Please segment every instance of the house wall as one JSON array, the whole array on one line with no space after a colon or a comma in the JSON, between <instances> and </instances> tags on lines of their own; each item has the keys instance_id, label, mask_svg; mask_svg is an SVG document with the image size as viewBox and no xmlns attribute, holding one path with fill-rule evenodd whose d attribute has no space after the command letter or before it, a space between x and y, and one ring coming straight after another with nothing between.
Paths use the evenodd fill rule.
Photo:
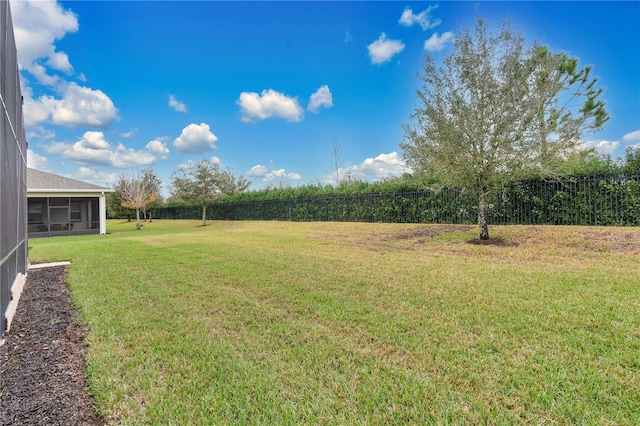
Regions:
<instances>
[{"instance_id":1,"label":"house wall","mask_svg":"<svg viewBox=\"0 0 640 426\"><path fill-rule=\"evenodd\" d=\"M26 277L28 261L28 252L26 226L26 198L27 186L26 177L27 149L23 121L22 102L17 61L17 55L9 2L4 0L0 0L0 155L0 315L0 338L10 325Z\"/></svg>"}]
</instances>

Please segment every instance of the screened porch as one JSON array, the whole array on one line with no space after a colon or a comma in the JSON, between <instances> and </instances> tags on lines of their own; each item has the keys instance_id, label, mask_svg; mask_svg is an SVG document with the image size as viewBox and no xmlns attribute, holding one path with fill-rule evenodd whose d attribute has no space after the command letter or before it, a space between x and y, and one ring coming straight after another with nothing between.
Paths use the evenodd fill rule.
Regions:
<instances>
[{"instance_id":1,"label":"screened porch","mask_svg":"<svg viewBox=\"0 0 640 426\"><path fill-rule=\"evenodd\" d=\"M99 197L31 197L27 199L28 221L28 235L31 238L69 235L100 234L100 208Z\"/></svg>"}]
</instances>

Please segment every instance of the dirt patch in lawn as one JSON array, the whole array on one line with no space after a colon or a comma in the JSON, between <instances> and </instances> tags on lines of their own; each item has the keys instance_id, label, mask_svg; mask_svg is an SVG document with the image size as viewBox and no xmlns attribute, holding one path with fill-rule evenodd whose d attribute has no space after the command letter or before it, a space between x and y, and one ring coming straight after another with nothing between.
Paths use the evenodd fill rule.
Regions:
<instances>
[{"instance_id":1,"label":"dirt patch in lawn","mask_svg":"<svg viewBox=\"0 0 640 426\"><path fill-rule=\"evenodd\" d=\"M334 242L346 243L359 250L380 253L400 251L423 251L468 255L464 247L486 247L488 255L495 256L494 249L518 249L517 253L521 253L528 258L537 258L545 254L556 256L560 253L570 257L582 257L586 254L601 253L633 255L640 256L640 228L559 226L549 225L491 225L489 229L492 236L488 241L477 238L477 226L462 224L428 224L417 226L394 224L383 225L359 224L337 224L332 224L333 228L311 233L312 237Z\"/></svg>"},{"instance_id":2,"label":"dirt patch in lawn","mask_svg":"<svg viewBox=\"0 0 640 426\"><path fill-rule=\"evenodd\" d=\"M584 240L583 250L587 251L638 254L640 251L640 235L636 233L622 231L614 232L607 230L590 230L582 233Z\"/></svg>"},{"instance_id":3,"label":"dirt patch in lawn","mask_svg":"<svg viewBox=\"0 0 640 426\"><path fill-rule=\"evenodd\" d=\"M438 225L434 226L426 226L413 228L401 231L391 235L387 235L382 238L382 241L404 240L409 239L416 239L435 238L441 235L456 232L466 232L475 228L473 226L465 225Z\"/></svg>"},{"instance_id":4,"label":"dirt patch in lawn","mask_svg":"<svg viewBox=\"0 0 640 426\"><path fill-rule=\"evenodd\" d=\"M470 244L477 245L487 246L506 247L515 247L519 245L517 242L508 240L503 238L491 238L483 240L479 238L476 238L465 241Z\"/></svg>"},{"instance_id":5,"label":"dirt patch in lawn","mask_svg":"<svg viewBox=\"0 0 640 426\"><path fill-rule=\"evenodd\" d=\"M85 376L84 347L83 339L85 332L77 323L67 287L65 283L66 265L30 270L9 333L5 333L5 343L0 349L0 425L104 425L104 421L98 417L89 394Z\"/></svg>"}]
</instances>

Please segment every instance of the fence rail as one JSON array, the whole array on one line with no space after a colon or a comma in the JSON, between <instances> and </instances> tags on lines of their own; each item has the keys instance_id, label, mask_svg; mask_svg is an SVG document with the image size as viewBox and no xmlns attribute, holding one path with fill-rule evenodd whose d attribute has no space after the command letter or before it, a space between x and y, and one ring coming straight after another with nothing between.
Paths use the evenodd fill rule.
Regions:
<instances>
[{"instance_id":1,"label":"fence rail","mask_svg":"<svg viewBox=\"0 0 640 426\"><path fill-rule=\"evenodd\" d=\"M404 191L241 202L219 203L207 208L207 219L216 220L332 221L422 223L477 223L477 191L473 189L445 189L440 190ZM489 207L488 218L489 224L544 224L640 226L640 172L625 172L616 174L596 175L552 181L526 181L509 184L492 199ZM197 219L201 217L201 209L195 206L157 208L154 212L154 217L162 219Z\"/></svg>"}]
</instances>

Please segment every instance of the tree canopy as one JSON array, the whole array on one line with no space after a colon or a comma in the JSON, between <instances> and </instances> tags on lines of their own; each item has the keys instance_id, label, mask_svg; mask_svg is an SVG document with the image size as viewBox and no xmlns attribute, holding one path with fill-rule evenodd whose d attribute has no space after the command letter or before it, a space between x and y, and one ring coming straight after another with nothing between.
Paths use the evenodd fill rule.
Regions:
<instances>
[{"instance_id":1,"label":"tree canopy","mask_svg":"<svg viewBox=\"0 0 640 426\"><path fill-rule=\"evenodd\" d=\"M180 200L202 207L202 218L203 226L206 225L206 210L208 206L214 203L222 197L246 190L251 183L243 176L236 177L231 170L221 170L219 165L213 162L206 160L202 160L198 162L190 162L183 168L172 174L172 195L176 200Z\"/></svg>"},{"instance_id":2,"label":"tree canopy","mask_svg":"<svg viewBox=\"0 0 640 426\"><path fill-rule=\"evenodd\" d=\"M404 158L414 171L433 175L444 185L476 188L478 192L478 223L481 240L489 238L486 215L490 196L509 181L530 177L534 173L548 173L552 160L576 151L584 134L601 127L608 119L603 102L598 99L603 90L597 88L597 78L591 77L591 67L579 68L576 60L563 53L555 53L536 43L527 46L521 34L505 22L498 32L493 32L484 20L478 16L474 30L463 29L453 42L453 51L438 64L429 56L425 57L423 70L419 76L423 84L417 91L418 104L404 128L405 138L401 145Z\"/></svg>"}]
</instances>

